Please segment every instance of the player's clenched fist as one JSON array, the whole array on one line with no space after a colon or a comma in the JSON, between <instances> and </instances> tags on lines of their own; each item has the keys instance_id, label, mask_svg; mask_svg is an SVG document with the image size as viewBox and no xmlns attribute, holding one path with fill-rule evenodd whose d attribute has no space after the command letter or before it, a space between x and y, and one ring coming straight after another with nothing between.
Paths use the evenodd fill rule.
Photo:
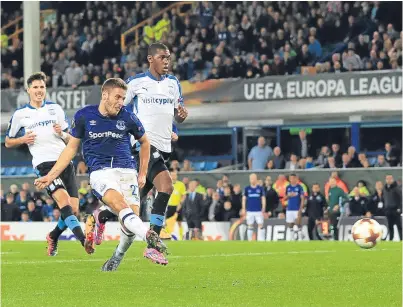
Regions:
<instances>
[{"instance_id":1,"label":"player's clenched fist","mask_svg":"<svg viewBox=\"0 0 403 307\"><path fill-rule=\"evenodd\" d=\"M145 174L141 174L141 172L138 176L138 184L140 189L141 189L145 186L146 180L146 176Z\"/></svg>"},{"instance_id":2,"label":"player's clenched fist","mask_svg":"<svg viewBox=\"0 0 403 307\"><path fill-rule=\"evenodd\" d=\"M35 180L34 183L35 186L41 189L43 189L49 186L50 185L52 181L50 177L48 176L43 176L45 177L41 177Z\"/></svg>"},{"instance_id":3,"label":"player's clenched fist","mask_svg":"<svg viewBox=\"0 0 403 307\"><path fill-rule=\"evenodd\" d=\"M29 145L33 145L35 141L36 135L33 131L28 131L22 138L22 139L24 143L25 144Z\"/></svg>"},{"instance_id":4,"label":"player's clenched fist","mask_svg":"<svg viewBox=\"0 0 403 307\"><path fill-rule=\"evenodd\" d=\"M58 124L54 124L53 126L54 130L57 135L62 136L62 131L63 133L61 126Z\"/></svg>"},{"instance_id":5,"label":"player's clenched fist","mask_svg":"<svg viewBox=\"0 0 403 307\"><path fill-rule=\"evenodd\" d=\"M185 120L187 118L188 114L188 113L187 109L180 105L178 107L178 115L181 119Z\"/></svg>"}]
</instances>

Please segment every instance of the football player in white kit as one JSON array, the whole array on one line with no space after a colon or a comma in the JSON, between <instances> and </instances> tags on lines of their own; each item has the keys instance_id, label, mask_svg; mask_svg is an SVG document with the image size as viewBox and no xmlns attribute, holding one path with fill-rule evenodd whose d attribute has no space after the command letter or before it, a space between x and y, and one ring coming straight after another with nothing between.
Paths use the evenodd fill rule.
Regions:
<instances>
[{"instance_id":1,"label":"football player in white kit","mask_svg":"<svg viewBox=\"0 0 403 307\"><path fill-rule=\"evenodd\" d=\"M43 71L32 75L27 79L28 92L30 100L29 103L16 110L10 121L6 134L5 146L8 148L16 147L26 143L33 158L32 163L38 176L45 175L55 164L70 138L68 131L68 124L66 116L62 108L58 104L45 100L46 96L46 77ZM62 232L68 228L71 230L84 247L86 252L90 254L94 252L93 246L86 239L79 222L74 214L78 214L79 208L78 191L75 176L75 172L73 164L70 160L65 170L56 177L54 179L47 188L47 192L56 202L61 212L61 216L55 229L47 235L47 240L48 244L47 253L50 256L56 256L58 251L58 239Z\"/></svg>"},{"instance_id":2,"label":"football player in white kit","mask_svg":"<svg viewBox=\"0 0 403 307\"><path fill-rule=\"evenodd\" d=\"M159 235L164 224L165 213L168 202L173 190L173 184L166 164L169 160L171 152L172 124L174 120L178 123L182 123L186 118L188 114L187 110L184 108L181 87L178 79L174 76L167 74L170 62L170 52L167 46L161 43L154 43L149 46L148 53L149 70L145 73L139 74L127 80L128 88L125 101L126 107L131 110L140 120L144 127L151 144L151 150L146 183L144 188L140 191L141 200L155 186L158 193L153 205L150 220L150 228ZM108 210L101 211L97 210L93 214L95 226L95 243L100 245L106 221L114 215Z\"/></svg>"}]
</instances>

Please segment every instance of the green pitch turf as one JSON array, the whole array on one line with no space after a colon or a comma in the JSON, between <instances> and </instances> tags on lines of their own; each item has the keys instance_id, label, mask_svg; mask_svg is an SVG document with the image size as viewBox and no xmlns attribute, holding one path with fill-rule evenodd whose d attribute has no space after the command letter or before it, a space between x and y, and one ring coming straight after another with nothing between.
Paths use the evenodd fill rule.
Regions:
<instances>
[{"instance_id":1,"label":"green pitch turf","mask_svg":"<svg viewBox=\"0 0 403 307\"><path fill-rule=\"evenodd\" d=\"M384 242L372 250L361 250L353 242L168 242L171 252L169 265L165 267L153 264L141 256L145 244L139 243L134 244L117 272L100 272L101 265L112 253L117 242L106 242L97 248L96 254L87 256L77 242L60 242L58 257L45 257L45 242L2 242L1 301L3 307L20 306L90 307L125 306L159 306L163 307L202 306L254 307L265 306L402 306L402 243Z\"/></svg>"}]
</instances>

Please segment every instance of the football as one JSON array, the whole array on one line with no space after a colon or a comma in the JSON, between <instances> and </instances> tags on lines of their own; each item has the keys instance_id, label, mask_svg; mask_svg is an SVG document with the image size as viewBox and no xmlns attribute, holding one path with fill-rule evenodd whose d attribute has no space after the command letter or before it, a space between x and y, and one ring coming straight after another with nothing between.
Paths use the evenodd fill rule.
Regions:
<instances>
[{"instance_id":1,"label":"football","mask_svg":"<svg viewBox=\"0 0 403 307\"><path fill-rule=\"evenodd\" d=\"M367 249L374 247L381 238L382 236L382 229L379 223L372 219L368 218L364 218L359 220L353 225L352 230L352 236L354 241L358 246L362 248Z\"/></svg>"}]
</instances>

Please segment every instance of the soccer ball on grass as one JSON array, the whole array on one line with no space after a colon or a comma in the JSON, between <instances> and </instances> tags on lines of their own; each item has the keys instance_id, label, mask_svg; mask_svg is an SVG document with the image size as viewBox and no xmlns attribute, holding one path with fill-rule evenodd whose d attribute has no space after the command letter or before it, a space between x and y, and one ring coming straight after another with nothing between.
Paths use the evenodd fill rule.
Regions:
<instances>
[{"instance_id":1,"label":"soccer ball on grass","mask_svg":"<svg viewBox=\"0 0 403 307\"><path fill-rule=\"evenodd\" d=\"M382 234L382 230L380 224L376 221L372 219L368 218L364 218L359 220L353 225L352 230L352 235L353 239L358 246L362 248L367 249L374 247L377 243L377 242L381 240Z\"/></svg>"}]
</instances>

